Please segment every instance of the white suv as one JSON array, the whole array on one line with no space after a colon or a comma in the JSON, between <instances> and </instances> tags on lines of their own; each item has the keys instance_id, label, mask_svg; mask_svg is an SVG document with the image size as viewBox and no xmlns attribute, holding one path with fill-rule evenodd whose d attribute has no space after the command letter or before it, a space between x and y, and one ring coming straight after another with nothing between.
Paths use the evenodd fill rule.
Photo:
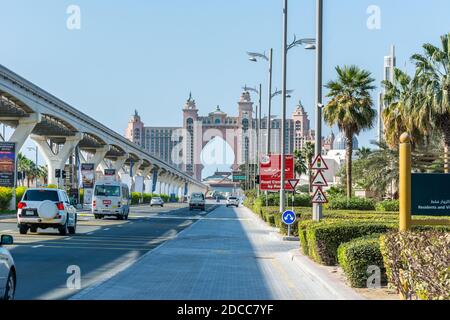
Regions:
<instances>
[{"instance_id":1,"label":"white suv","mask_svg":"<svg viewBox=\"0 0 450 320\"><path fill-rule=\"evenodd\" d=\"M0 300L13 300L14 298L16 286L16 271L14 261L11 255L3 246L6 245L13 245L13 240L12 236L6 235L2 235L0 239Z\"/></svg>"},{"instance_id":2,"label":"white suv","mask_svg":"<svg viewBox=\"0 0 450 320\"><path fill-rule=\"evenodd\" d=\"M76 209L70 204L69 199L65 191L57 189L37 188L27 189L18 205L18 210L17 214L18 224L20 234L26 234L29 230L34 233L39 228L43 229L52 228L58 229L61 235L76 234L77 214Z\"/></svg>"}]
</instances>

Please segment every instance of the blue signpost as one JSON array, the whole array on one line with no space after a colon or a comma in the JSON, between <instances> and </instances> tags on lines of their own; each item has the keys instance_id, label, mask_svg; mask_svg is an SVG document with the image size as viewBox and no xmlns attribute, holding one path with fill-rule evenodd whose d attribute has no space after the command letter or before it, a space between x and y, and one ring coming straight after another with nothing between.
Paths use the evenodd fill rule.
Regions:
<instances>
[{"instance_id":1,"label":"blue signpost","mask_svg":"<svg viewBox=\"0 0 450 320\"><path fill-rule=\"evenodd\" d=\"M282 220L288 227L288 237L290 237L290 227L296 220L296 215L294 211L288 210L289 211L285 211L282 215Z\"/></svg>"}]
</instances>

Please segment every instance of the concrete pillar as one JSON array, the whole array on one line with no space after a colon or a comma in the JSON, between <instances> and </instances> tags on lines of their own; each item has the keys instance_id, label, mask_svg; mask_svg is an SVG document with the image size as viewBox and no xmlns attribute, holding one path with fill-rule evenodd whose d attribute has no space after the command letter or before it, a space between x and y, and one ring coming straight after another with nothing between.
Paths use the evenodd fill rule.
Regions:
<instances>
[{"instance_id":1,"label":"concrete pillar","mask_svg":"<svg viewBox=\"0 0 450 320\"><path fill-rule=\"evenodd\" d=\"M63 146L58 153L55 155L47 142L47 137L32 135L31 137L39 147L41 152L43 153L45 159L48 166L48 184L54 184L59 185L59 180L55 176L55 170L58 169L63 170L66 163L72 153L74 149L82 139L83 135L82 133L77 133L75 136L67 137L65 142Z\"/></svg>"},{"instance_id":2,"label":"concrete pillar","mask_svg":"<svg viewBox=\"0 0 450 320\"><path fill-rule=\"evenodd\" d=\"M32 132L34 128L41 120L41 114L35 113L26 118L21 118L18 125L15 129L12 135L9 140L9 142L15 142L16 146L16 155L17 155L25 142Z\"/></svg>"},{"instance_id":3,"label":"concrete pillar","mask_svg":"<svg viewBox=\"0 0 450 320\"><path fill-rule=\"evenodd\" d=\"M133 192L135 189L135 176L138 175L140 166L143 164L143 160L138 160L137 162L133 164L132 168L130 168L130 172L133 175L132 178L130 173L131 182L131 191Z\"/></svg>"},{"instance_id":4,"label":"concrete pillar","mask_svg":"<svg viewBox=\"0 0 450 320\"><path fill-rule=\"evenodd\" d=\"M15 160L17 164L17 160L18 154L25 142L32 132L35 127L41 120L41 114L37 113L33 113L28 117L19 119L19 122L8 142L14 142L16 150L15 151ZM9 209L14 211L16 208L16 196L14 191L13 196L10 202ZM2 138L5 139L5 137Z\"/></svg>"},{"instance_id":5,"label":"concrete pillar","mask_svg":"<svg viewBox=\"0 0 450 320\"><path fill-rule=\"evenodd\" d=\"M117 156L117 160L113 162L112 169L114 169L119 180L120 180L120 171L123 167L126 161L128 160L129 156L130 155L126 154L125 155L118 157Z\"/></svg>"},{"instance_id":6,"label":"concrete pillar","mask_svg":"<svg viewBox=\"0 0 450 320\"><path fill-rule=\"evenodd\" d=\"M148 167L143 170L141 170L139 174L144 178L144 190L143 188L144 193L150 193L147 187L149 179L148 178L152 172L153 167L151 166L149 167Z\"/></svg>"},{"instance_id":7,"label":"concrete pillar","mask_svg":"<svg viewBox=\"0 0 450 320\"><path fill-rule=\"evenodd\" d=\"M94 164L94 170L97 171L97 169L100 165L104 159L107 153L110 149L111 147L108 145L104 145L106 146L96 149L96 151L93 158L89 161Z\"/></svg>"}]
</instances>

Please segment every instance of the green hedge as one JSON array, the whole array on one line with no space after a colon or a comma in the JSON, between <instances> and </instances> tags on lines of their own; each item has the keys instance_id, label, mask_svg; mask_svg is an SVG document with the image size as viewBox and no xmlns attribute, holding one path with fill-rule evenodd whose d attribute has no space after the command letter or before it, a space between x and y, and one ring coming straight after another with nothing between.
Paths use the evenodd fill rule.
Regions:
<instances>
[{"instance_id":1,"label":"green hedge","mask_svg":"<svg viewBox=\"0 0 450 320\"><path fill-rule=\"evenodd\" d=\"M26 187L17 187L16 190L16 207L17 205L21 200L24 194L27 189Z\"/></svg>"},{"instance_id":2,"label":"green hedge","mask_svg":"<svg viewBox=\"0 0 450 320\"><path fill-rule=\"evenodd\" d=\"M279 206L279 200L280 196L279 193L269 193L267 197L267 203L266 200L266 196L264 195L260 196L260 197L253 200L253 202L261 200L262 205L266 206L266 202L268 206ZM294 206L301 207L312 207L311 198L309 194L301 193L303 194L296 194L294 197ZM287 200L289 203L290 206L291 204L292 198L291 194L287 194Z\"/></svg>"},{"instance_id":3,"label":"green hedge","mask_svg":"<svg viewBox=\"0 0 450 320\"><path fill-rule=\"evenodd\" d=\"M351 286L358 288L363 288L367 287L367 281L370 274L368 274L368 269L371 265L380 268L381 274L381 284L386 284L386 275L382 256L380 248L380 235L378 234L355 239L340 245L337 252L338 262L344 271Z\"/></svg>"},{"instance_id":4,"label":"green hedge","mask_svg":"<svg viewBox=\"0 0 450 320\"><path fill-rule=\"evenodd\" d=\"M376 204L376 209L377 211L394 212L399 212L399 200L386 200Z\"/></svg>"},{"instance_id":5,"label":"green hedge","mask_svg":"<svg viewBox=\"0 0 450 320\"><path fill-rule=\"evenodd\" d=\"M407 232L401 233L395 232L387 234L381 237L381 250L383 257L389 283L396 287L400 294L407 299L436 300L450 300L450 232L424 231L426 232Z\"/></svg>"},{"instance_id":6,"label":"green hedge","mask_svg":"<svg viewBox=\"0 0 450 320\"><path fill-rule=\"evenodd\" d=\"M337 221L334 223L327 222L309 226L306 231L306 239L308 250L308 255L317 262L326 265L336 265L337 261L337 250L340 245L356 238L378 233L384 233L394 228L395 224L387 222L379 221L380 222L367 220L368 221Z\"/></svg>"},{"instance_id":7,"label":"green hedge","mask_svg":"<svg viewBox=\"0 0 450 320\"><path fill-rule=\"evenodd\" d=\"M325 207L332 210L360 210L375 211L375 202L373 199L369 199L357 197L350 198L339 196L330 197L329 202Z\"/></svg>"},{"instance_id":8,"label":"green hedge","mask_svg":"<svg viewBox=\"0 0 450 320\"><path fill-rule=\"evenodd\" d=\"M131 205L138 205L140 203L141 193L137 192L132 192L131 195Z\"/></svg>"}]
</instances>

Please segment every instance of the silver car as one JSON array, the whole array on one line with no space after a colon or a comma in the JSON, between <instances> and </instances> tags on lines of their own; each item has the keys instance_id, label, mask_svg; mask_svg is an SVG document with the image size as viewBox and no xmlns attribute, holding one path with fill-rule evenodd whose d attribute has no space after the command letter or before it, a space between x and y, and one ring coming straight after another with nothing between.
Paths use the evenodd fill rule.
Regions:
<instances>
[{"instance_id":1,"label":"silver car","mask_svg":"<svg viewBox=\"0 0 450 320\"><path fill-rule=\"evenodd\" d=\"M162 198L158 197L153 197L152 196L150 204L152 208L154 206L159 206L163 207L164 205L164 200L163 202Z\"/></svg>"},{"instance_id":2,"label":"silver car","mask_svg":"<svg viewBox=\"0 0 450 320\"><path fill-rule=\"evenodd\" d=\"M14 298L16 286L16 271L14 261L9 251L4 248L5 245L13 245L13 237L8 235L2 235L0 239L0 300L13 300Z\"/></svg>"}]
</instances>

